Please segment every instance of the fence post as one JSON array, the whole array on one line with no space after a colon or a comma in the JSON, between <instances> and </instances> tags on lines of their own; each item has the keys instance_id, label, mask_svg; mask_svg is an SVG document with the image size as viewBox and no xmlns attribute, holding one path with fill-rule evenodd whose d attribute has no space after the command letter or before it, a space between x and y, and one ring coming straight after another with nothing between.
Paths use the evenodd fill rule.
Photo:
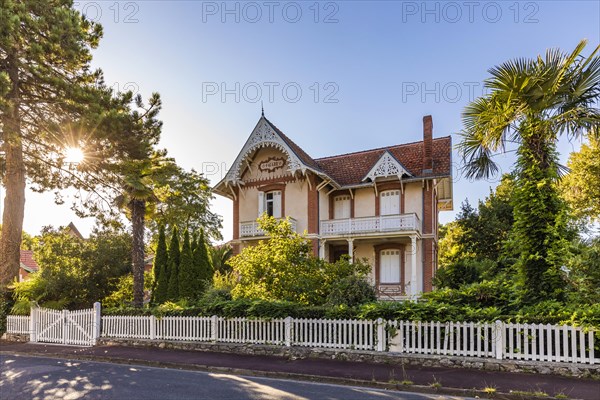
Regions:
<instances>
[{"instance_id":1,"label":"fence post","mask_svg":"<svg viewBox=\"0 0 600 400\"><path fill-rule=\"evenodd\" d=\"M495 357L500 360L503 359L504 353L504 345L505 327L503 321L495 320Z\"/></svg>"},{"instance_id":2,"label":"fence post","mask_svg":"<svg viewBox=\"0 0 600 400\"><path fill-rule=\"evenodd\" d=\"M62 343L65 344L67 343L67 338L69 330L68 327L68 321L67 323L69 311L63 308L62 313Z\"/></svg>"},{"instance_id":3,"label":"fence post","mask_svg":"<svg viewBox=\"0 0 600 400\"><path fill-rule=\"evenodd\" d=\"M101 334L101 305L98 301L93 304L94 315L93 313L93 345L96 345L98 339L100 338Z\"/></svg>"},{"instance_id":4,"label":"fence post","mask_svg":"<svg viewBox=\"0 0 600 400\"><path fill-rule=\"evenodd\" d=\"M387 340L385 328L385 325L382 318L378 318L376 322L377 324L377 346L376 350L380 352L382 352L386 350Z\"/></svg>"},{"instance_id":5,"label":"fence post","mask_svg":"<svg viewBox=\"0 0 600 400\"><path fill-rule=\"evenodd\" d=\"M30 325L29 329L30 333L30 342L36 343L37 341L37 335L38 313L38 308L36 304L32 301L30 305Z\"/></svg>"},{"instance_id":6,"label":"fence post","mask_svg":"<svg viewBox=\"0 0 600 400\"><path fill-rule=\"evenodd\" d=\"M155 340L156 338L156 317L153 315L151 315L150 318L150 338L151 340Z\"/></svg>"},{"instance_id":7,"label":"fence post","mask_svg":"<svg viewBox=\"0 0 600 400\"><path fill-rule=\"evenodd\" d=\"M218 317L215 315L214 314L211 318L211 337L213 342L217 342L218 340Z\"/></svg>"},{"instance_id":8,"label":"fence post","mask_svg":"<svg viewBox=\"0 0 600 400\"><path fill-rule=\"evenodd\" d=\"M285 325L285 345L290 348L292 341L292 318L288 316L284 321Z\"/></svg>"}]
</instances>

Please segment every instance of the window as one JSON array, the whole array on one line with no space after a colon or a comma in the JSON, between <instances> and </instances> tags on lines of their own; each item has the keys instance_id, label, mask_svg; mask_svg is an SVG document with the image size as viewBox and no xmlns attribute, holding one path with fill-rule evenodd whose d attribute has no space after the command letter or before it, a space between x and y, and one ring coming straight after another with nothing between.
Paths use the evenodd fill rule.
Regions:
<instances>
[{"instance_id":1,"label":"window","mask_svg":"<svg viewBox=\"0 0 600 400\"><path fill-rule=\"evenodd\" d=\"M392 190L388 191L381 192L380 197L380 215L396 215L400 214L400 190Z\"/></svg>"},{"instance_id":2,"label":"window","mask_svg":"<svg viewBox=\"0 0 600 400\"><path fill-rule=\"evenodd\" d=\"M259 208L258 212L259 216L266 212L270 216L277 218L282 218L281 195L281 191L272 191L270 192L259 192L259 197L258 202Z\"/></svg>"},{"instance_id":3,"label":"window","mask_svg":"<svg viewBox=\"0 0 600 400\"><path fill-rule=\"evenodd\" d=\"M344 195L340 196L336 196L334 199L334 219L345 219L351 217L351 203L349 195Z\"/></svg>"},{"instance_id":4,"label":"window","mask_svg":"<svg viewBox=\"0 0 600 400\"><path fill-rule=\"evenodd\" d=\"M400 250L382 250L380 254L380 283L387 284L400 284Z\"/></svg>"}]
</instances>

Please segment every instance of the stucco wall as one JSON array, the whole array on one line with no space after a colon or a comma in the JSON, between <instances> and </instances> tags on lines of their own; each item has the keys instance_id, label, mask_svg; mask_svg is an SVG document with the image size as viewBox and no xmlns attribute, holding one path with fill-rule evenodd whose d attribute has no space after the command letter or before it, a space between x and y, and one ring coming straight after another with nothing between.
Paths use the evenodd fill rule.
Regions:
<instances>
[{"instance_id":1,"label":"stucco wall","mask_svg":"<svg viewBox=\"0 0 600 400\"><path fill-rule=\"evenodd\" d=\"M375 283L375 262L374 255L373 244L369 243L361 243L355 240L354 245L356 248L354 254L355 259L361 259L366 258L371 266L371 271L370 276L371 282Z\"/></svg>"},{"instance_id":2,"label":"stucco wall","mask_svg":"<svg viewBox=\"0 0 600 400\"><path fill-rule=\"evenodd\" d=\"M251 187L249 188L244 188L243 190L244 192L240 196L239 206L240 210L239 214L240 222L244 222L253 221L257 219L258 215L258 191L256 187Z\"/></svg>"},{"instance_id":3,"label":"stucco wall","mask_svg":"<svg viewBox=\"0 0 600 400\"><path fill-rule=\"evenodd\" d=\"M308 200L308 183L305 181L298 181L287 183L285 190L285 215L296 219L297 223L297 231L301 233L308 229L308 210L307 206Z\"/></svg>"},{"instance_id":4,"label":"stucco wall","mask_svg":"<svg viewBox=\"0 0 600 400\"><path fill-rule=\"evenodd\" d=\"M366 217L375 216L375 194L373 188L357 189L354 194L354 216L358 218L359 217Z\"/></svg>"},{"instance_id":5,"label":"stucco wall","mask_svg":"<svg viewBox=\"0 0 600 400\"><path fill-rule=\"evenodd\" d=\"M323 189L322 188L319 192L319 221L331 219L331 217L329 214L329 198L327 195L327 190Z\"/></svg>"},{"instance_id":6,"label":"stucco wall","mask_svg":"<svg viewBox=\"0 0 600 400\"><path fill-rule=\"evenodd\" d=\"M422 211L423 206L422 203L422 184L419 182L412 183L408 183L405 188L405 213L416 213L421 220L423 216Z\"/></svg>"}]
</instances>

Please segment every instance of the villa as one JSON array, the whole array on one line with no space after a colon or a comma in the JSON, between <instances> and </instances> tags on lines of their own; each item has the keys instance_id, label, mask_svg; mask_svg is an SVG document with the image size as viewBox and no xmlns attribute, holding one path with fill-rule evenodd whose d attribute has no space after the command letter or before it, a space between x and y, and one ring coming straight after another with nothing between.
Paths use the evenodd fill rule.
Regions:
<instances>
[{"instance_id":1,"label":"villa","mask_svg":"<svg viewBox=\"0 0 600 400\"><path fill-rule=\"evenodd\" d=\"M235 253L265 237L255 221L263 212L280 219L289 217L293 228L311 240L314 254L333 262L346 254L352 259L367 259L372 266L371 278L381 299L413 298L432 290L432 280L437 268L438 212L453 209L452 189L451 140L450 136L433 139L432 116L423 117L423 141L416 142L315 159L311 157L266 118L263 114L226 175L214 188L215 193L233 200L233 236L232 245Z\"/></svg>"}]
</instances>

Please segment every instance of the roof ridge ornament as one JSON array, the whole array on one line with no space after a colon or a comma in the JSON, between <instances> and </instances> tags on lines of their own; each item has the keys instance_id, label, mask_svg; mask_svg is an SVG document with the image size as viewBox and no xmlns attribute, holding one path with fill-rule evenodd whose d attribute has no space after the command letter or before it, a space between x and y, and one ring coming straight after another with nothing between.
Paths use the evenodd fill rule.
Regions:
<instances>
[{"instance_id":1,"label":"roof ridge ornament","mask_svg":"<svg viewBox=\"0 0 600 400\"><path fill-rule=\"evenodd\" d=\"M388 149L386 149L379 159L363 179L362 181L370 180L374 182L378 177L384 177L397 176L401 180L403 175L412 176L404 166L392 155Z\"/></svg>"}]
</instances>

